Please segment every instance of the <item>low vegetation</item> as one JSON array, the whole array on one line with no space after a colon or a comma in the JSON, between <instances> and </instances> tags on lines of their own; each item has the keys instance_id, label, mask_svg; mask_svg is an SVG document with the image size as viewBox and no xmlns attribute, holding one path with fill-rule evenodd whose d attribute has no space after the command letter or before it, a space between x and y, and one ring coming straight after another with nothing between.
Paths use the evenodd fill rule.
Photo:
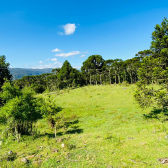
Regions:
<instances>
[{"instance_id":1,"label":"low vegetation","mask_svg":"<svg viewBox=\"0 0 168 168\"><path fill-rule=\"evenodd\" d=\"M20 137L20 143L11 139L3 140L1 147L1 167L11 166L18 167L18 165L21 167L27 166L32 167L164 167L157 159L168 156L168 152L166 147L168 143L168 122L162 122L154 117L146 117L142 114L151 114L151 109L147 109L143 111L139 107L133 96L135 85L126 86L113 85L99 86L89 86L71 90L69 92L66 90L56 93L50 95L57 104L58 106L63 107L61 111L57 113L57 117L63 118L58 123L57 136L55 140L54 128L53 130L45 119L38 120L35 125L35 129L32 136L24 135ZM7 161L8 151L12 151L15 155L12 161ZM27 158L28 162L26 163L22 162L22 158ZM49 95L37 95L44 98Z\"/></svg>"}]
</instances>

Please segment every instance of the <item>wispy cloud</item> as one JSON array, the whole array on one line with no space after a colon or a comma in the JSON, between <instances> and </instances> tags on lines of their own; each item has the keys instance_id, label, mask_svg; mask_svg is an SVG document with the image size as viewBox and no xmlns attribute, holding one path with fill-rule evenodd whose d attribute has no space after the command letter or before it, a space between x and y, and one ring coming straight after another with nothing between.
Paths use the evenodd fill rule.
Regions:
<instances>
[{"instance_id":1,"label":"wispy cloud","mask_svg":"<svg viewBox=\"0 0 168 168\"><path fill-rule=\"evenodd\" d=\"M40 64L44 62L40 61L39 61Z\"/></svg>"},{"instance_id":2,"label":"wispy cloud","mask_svg":"<svg viewBox=\"0 0 168 168\"><path fill-rule=\"evenodd\" d=\"M79 70L80 68L81 70L81 66L75 66L77 67L72 67Z\"/></svg>"},{"instance_id":3,"label":"wispy cloud","mask_svg":"<svg viewBox=\"0 0 168 168\"><path fill-rule=\"evenodd\" d=\"M53 50L51 51L53 52L61 52L61 50L57 48Z\"/></svg>"},{"instance_id":4,"label":"wispy cloud","mask_svg":"<svg viewBox=\"0 0 168 168\"><path fill-rule=\"evenodd\" d=\"M76 25L74 24L69 23L67 24L62 26L64 30L64 34L63 32L58 32L59 35L70 35L74 33L76 28Z\"/></svg>"},{"instance_id":5,"label":"wispy cloud","mask_svg":"<svg viewBox=\"0 0 168 168\"><path fill-rule=\"evenodd\" d=\"M60 62L54 62L54 64L56 64L60 66L63 64Z\"/></svg>"},{"instance_id":6,"label":"wispy cloud","mask_svg":"<svg viewBox=\"0 0 168 168\"><path fill-rule=\"evenodd\" d=\"M81 55L80 57L83 58L81 57L85 57L85 55Z\"/></svg>"},{"instance_id":7,"label":"wispy cloud","mask_svg":"<svg viewBox=\"0 0 168 168\"><path fill-rule=\"evenodd\" d=\"M82 53L78 51L73 51L68 53L63 53L57 54L54 56L63 57L67 57L76 55Z\"/></svg>"},{"instance_id":8,"label":"wispy cloud","mask_svg":"<svg viewBox=\"0 0 168 168\"><path fill-rule=\"evenodd\" d=\"M62 66L62 63L60 62L56 62L52 64L51 63L43 65L31 67L31 69L39 69L52 68L57 68Z\"/></svg>"},{"instance_id":9,"label":"wispy cloud","mask_svg":"<svg viewBox=\"0 0 168 168\"><path fill-rule=\"evenodd\" d=\"M57 58L53 58L53 59L50 60L52 61L57 61Z\"/></svg>"},{"instance_id":10,"label":"wispy cloud","mask_svg":"<svg viewBox=\"0 0 168 168\"><path fill-rule=\"evenodd\" d=\"M58 32L59 35L64 35L64 33L62 32Z\"/></svg>"}]
</instances>

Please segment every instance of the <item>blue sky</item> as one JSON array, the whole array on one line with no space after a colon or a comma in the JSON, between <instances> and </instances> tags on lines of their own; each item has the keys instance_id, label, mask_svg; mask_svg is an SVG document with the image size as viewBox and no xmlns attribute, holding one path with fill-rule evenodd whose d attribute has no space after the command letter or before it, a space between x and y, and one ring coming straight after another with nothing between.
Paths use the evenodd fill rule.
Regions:
<instances>
[{"instance_id":1,"label":"blue sky","mask_svg":"<svg viewBox=\"0 0 168 168\"><path fill-rule=\"evenodd\" d=\"M150 48L151 34L156 24L160 24L164 17L168 17L168 0L143 0L139 1L133 0L56 0L29 0L25 1L21 0L1 0L0 5L0 55L6 55L6 61L9 62L12 68L53 68L60 67L65 60L69 61L73 67L81 68L82 64L90 55L99 54L106 60L120 58L124 60L134 57L136 52Z\"/></svg>"}]
</instances>

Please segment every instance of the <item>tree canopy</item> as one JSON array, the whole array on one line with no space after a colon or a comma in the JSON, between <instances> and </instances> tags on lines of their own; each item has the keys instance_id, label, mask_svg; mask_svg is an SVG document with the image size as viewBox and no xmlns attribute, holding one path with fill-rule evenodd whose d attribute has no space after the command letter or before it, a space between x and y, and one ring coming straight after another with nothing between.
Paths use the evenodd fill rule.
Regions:
<instances>
[{"instance_id":1,"label":"tree canopy","mask_svg":"<svg viewBox=\"0 0 168 168\"><path fill-rule=\"evenodd\" d=\"M151 106L155 109L161 109L164 114L164 110L168 110L168 57L168 21L165 17L159 26L159 24L155 25L155 29L152 33L152 40L150 50L146 50L149 52L139 53L142 54L146 53L142 60L139 68L137 72L139 81L137 83L138 88L137 89L135 95L136 100L139 102L140 106L144 108L147 107ZM159 84L158 87L154 87L149 84Z\"/></svg>"},{"instance_id":2,"label":"tree canopy","mask_svg":"<svg viewBox=\"0 0 168 168\"><path fill-rule=\"evenodd\" d=\"M6 63L6 58L4 55L0 56L0 91L3 84L5 81L5 79L10 80L12 79L12 75L10 74L9 67L10 64L8 63Z\"/></svg>"}]
</instances>

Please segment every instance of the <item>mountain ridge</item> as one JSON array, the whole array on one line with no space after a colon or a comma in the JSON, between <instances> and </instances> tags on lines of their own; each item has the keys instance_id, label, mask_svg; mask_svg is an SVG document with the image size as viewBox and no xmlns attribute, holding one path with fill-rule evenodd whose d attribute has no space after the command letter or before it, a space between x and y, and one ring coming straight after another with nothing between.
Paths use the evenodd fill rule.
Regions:
<instances>
[{"instance_id":1,"label":"mountain ridge","mask_svg":"<svg viewBox=\"0 0 168 168\"><path fill-rule=\"evenodd\" d=\"M39 75L46 73L51 73L53 68L38 69L33 69L29 68L31 69L25 68L9 68L9 70L12 76L13 76L13 80L20 79L24 76L28 76Z\"/></svg>"}]
</instances>

